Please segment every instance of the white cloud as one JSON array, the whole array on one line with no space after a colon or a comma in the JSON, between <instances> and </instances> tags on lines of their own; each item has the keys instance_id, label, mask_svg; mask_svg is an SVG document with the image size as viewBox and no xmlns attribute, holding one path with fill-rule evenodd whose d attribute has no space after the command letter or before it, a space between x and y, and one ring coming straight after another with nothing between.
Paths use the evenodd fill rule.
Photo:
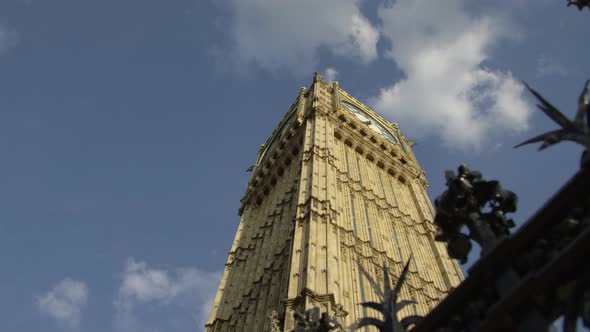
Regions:
<instances>
[{"instance_id":1,"label":"white cloud","mask_svg":"<svg viewBox=\"0 0 590 332\"><path fill-rule=\"evenodd\" d=\"M70 327L75 328L79 325L82 307L86 304L88 296L88 288L84 282L74 280L67 278L55 285L53 289L47 292L45 295L37 297L37 304L38 308L42 313L50 316L55 319L60 323Z\"/></svg>"},{"instance_id":2,"label":"white cloud","mask_svg":"<svg viewBox=\"0 0 590 332\"><path fill-rule=\"evenodd\" d=\"M522 99L523 87L512 77L511 73L492 70L483 66L483 62L489 58L489 49L505 38L513 38L516 34L507 27L511 26L497 16L472 17L464 9L462 0L429 1L425 0L398 0L393 6L379 8L379 16L383 22L382 35L392 41L392 49L387 51L386 56L394 60L405 74L406 78L380 90L379 96L372 97L369 101L377 111L394 121L399 123L404 132L413 138L430 135L440 136L447 145L477 149L490 134L523 130L527 128L530 108Z\"/></svg>"},{"instance_id":3,"label":"white cloud","mask_svg":"<svg viewBox=\"0 0 590 332\"><path fill-rule=\"evenodd\" d=\"M0 26L0 54L4 53L5 52L9 49L13 47L17 44L19 37L18 33L15 30L7 28L1 25Z\"/></svg>"},{"instance_id":4,"label":"white cloud","mask_svg":"<svg viewBox=\"0 0 590 332\"><path fill-rule=\"evenodd\" d=\"M567 71L565 66L558 62L556 60L545 55L540 55L537 61L536 76L539 77L554 75L559 76L567 76Z\"/></svg>"},{"instance_id":5,"label":"white cloud","mask_svg":"<svg viewBox=\"0 0 590 332\"><path fill-rule=\"evenodd\" d=\"M324 77L327 82L331 82L334 81L338 73L339 72L335 69L330 67L326 69L324 73Z\"/></svg>"},{"instance_id":6,"label":"white cloud","mask_svg":"<svg viewBox=\"0 0 590 332\"><path fill-rule=\"evenodd\" d=\"M151 306L157 306L162 310L173 307L174 317L166 316L166 319L160 319L160 323L165 325L168 318L168 322L189 321L192 327L203 327L209 312L221 276L220 272L205 272L195 268L189 268L177 269L172 272L163 269L149 268L146 263L129 258L126 263L126 267L115 305L117 313L117 327L123 331L137 331L146 330L142 321L151 319L141 313Z\"/></svg>"},{"instance_id":7,"label":"white cloud","mask_svg":"<svg viewBox=\"0 0 590 332\"><path fill-rule=\"evenodd\" d=\"M279 0L229 0L233 16L231 24L231 30L235 45L236 55L242 64L249 64L253 62L268 70L288 69L296 73L305 74L312 72L317 62L319 48L325 47L337 55L355 58L364 63L368 63L377 58L377 42L380 34L361 13L358 7L358 0Z\"/></svg>"}]
</instances>

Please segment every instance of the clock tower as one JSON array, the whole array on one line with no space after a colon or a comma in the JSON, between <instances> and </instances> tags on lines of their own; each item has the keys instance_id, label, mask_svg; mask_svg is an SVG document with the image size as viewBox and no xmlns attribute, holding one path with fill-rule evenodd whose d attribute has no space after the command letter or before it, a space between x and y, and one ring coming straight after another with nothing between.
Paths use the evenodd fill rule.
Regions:
<instances>
[{"instance_id":1,"label":"clock tower","mask_svg":"<svg viewBox=\"0 0 590 332\"><path fill-rule=\"evenodd\" d=\"M388 266L391 281L396 281L406 261L411 259L410 268L400 298L417 302L404 308L400 318L410 315L425 315L464 278L457 263L448 257L444 244L434 241L433 209L426 193L428 182L412 151L413 143L405 138L396 124L389 122L341 89L336 82L328 84L317 73L309 90L303 88L265 144L261 145L239 212L241 218L206 327L206 331L292 331L295 325L293 314L315 307L335 318L344 326L349 326L362 317L372 316L379 317L372 309L364 308L358 303L380 300L359 268L360 263L378 282L383 280L383 265Z\"/></svg>"}]
</instances>

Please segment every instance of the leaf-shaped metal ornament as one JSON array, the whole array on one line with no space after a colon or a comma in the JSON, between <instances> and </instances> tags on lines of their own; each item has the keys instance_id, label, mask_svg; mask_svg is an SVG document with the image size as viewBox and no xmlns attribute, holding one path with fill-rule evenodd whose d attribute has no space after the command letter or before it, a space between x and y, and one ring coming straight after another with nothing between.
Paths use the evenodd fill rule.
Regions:
<instances>
[{"instance_id":1,"label":"leaf-shaped metal ornament","mask_svg":"<svg viewBox=\"0 0 590 332\"><path fill-rule=\"evenodd\" d=\"M386 266L383 267L383 290L368 272L362 266L358 261L359 269L369 282L381 299L381 303L375 302L365 302L360 304L364 307L373 309L380 312L383 316L383 320L371 317L364 317L348 328L351 332L363 327L370 326L375 326L380 332L404 332L410 324L416 324L419 320L420 316L414 316L406 317L401 321L397 318L397 314L406 306L416 302L408 300L397 301L401 289L409 271L410 258L405 265L396 284L392 290L388 270Z\"/></svg>"},{"instance_id":2,"label":"leaf-shaped metal ornament","mask_svg":"<svg viewBox=\"0 0 590 332\"><path fill-rule=\"evenodd\" d=\"M515 148L525 145L538 142L543 142L539 149L540 151L552 145L565 141L572 141L582 145L586 148L582 157L582 165L588 162L590 158L590 121L590 80L586 81L578 100L578 109L572 122L536 91L529 86L526 82L522 82L525 86L539 101L538 108L561 127L561 129L550 131L527 140L515 146Z\"/></svg>"}]
</instances>

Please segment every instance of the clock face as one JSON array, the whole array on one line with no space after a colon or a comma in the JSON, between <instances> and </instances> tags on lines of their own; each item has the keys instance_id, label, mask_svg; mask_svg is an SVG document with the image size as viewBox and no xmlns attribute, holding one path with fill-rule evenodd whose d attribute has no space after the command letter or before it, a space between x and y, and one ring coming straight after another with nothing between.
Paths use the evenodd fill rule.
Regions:
<instances>
[{"instance_id":1,"label":"clock face","mask_svg":"<svg viewBox=\"0 0 590 332\"><path fill-rule=\"evenodd\" d=\"M350 104L346 103L342 103L345 109L359 120L366 125L375 132L384 138L391 142L395 144L399 144L399 141L392 135L390 131L385 128L380 122L372 117L368 114L356 107Z\"/></svg>"}]
</instances>

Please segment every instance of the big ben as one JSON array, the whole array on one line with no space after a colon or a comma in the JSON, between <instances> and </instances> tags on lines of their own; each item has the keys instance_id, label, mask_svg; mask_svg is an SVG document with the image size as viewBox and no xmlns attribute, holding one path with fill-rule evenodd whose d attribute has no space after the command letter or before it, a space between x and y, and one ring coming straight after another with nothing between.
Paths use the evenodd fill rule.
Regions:
<instances>
[{"instance_id":1,"label":"big ben","mask_svg":"<svg viewBox=\"0 0 590 332\"><path fill-rule=\"evenodd\" d=\"M370 309L364 308L358 303L380 300L359 268L360 263L378 282L383 280L383 266L387 267L391 280L396 281L406 261L410 260L410 267L401 295L401 299L410 299L416 302L400 311L399 316L425 315L462 281L463 275L457 263L447 256L445 245L434 241L433 209L426 193L428 182L412 151L412 142L406 139L396 124L387 121L340 88L337 82L327 83L316 73L309 89L302 88L298 96L268 139L260 148L239 212L241 218L206 327L206 331L292 331L295 325L293 314L315 307L337 319L344 326L349 326L362 317L378 315Z\"/></svg>"}]
</instances>

